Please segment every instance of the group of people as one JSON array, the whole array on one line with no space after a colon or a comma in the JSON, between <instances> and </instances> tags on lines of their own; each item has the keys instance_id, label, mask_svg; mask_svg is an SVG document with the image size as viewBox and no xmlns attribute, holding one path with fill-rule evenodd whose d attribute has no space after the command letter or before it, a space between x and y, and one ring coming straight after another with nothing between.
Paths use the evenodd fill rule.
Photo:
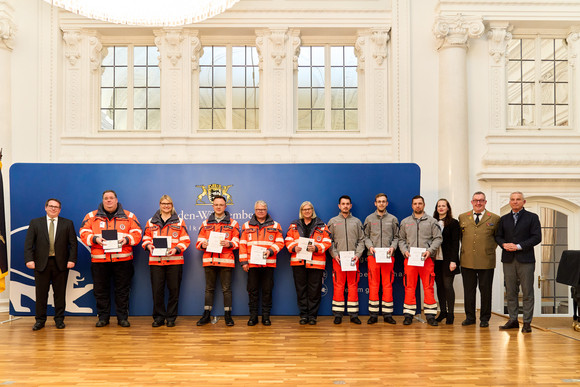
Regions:
<instances>
[{"instance_id":1,"label":"group of people","mask_svg":"<svg viewBox=\"0 0 580 387\"><path fill-rule=\"evenodd\" d=\"M386 323L394 324L392 289L396 248L404 255L404 325L411 325L417 309L416 294L417 278L421 278L424 291L423 308L428 324L434 326L445 319L447 324L453 324L455 297L453 286L454 277L461 269L465 294L465 319L462 326L476 323L475 296L478 285L481 293L480 327L488 327L491 314L491 297L496 245L501 246L510 320L501 329L518 328L518 294L520 284L523 292L523 332L530 332L533 307L534 246L542 241L539 216L524 210L525 199L521 191L510 194L511 212L501 218L485 209L486 201L484 192L476 192L472 198L472 210L453 219L450 203L445 199L438 200L433 216L426 215L424 198L418 195L412 198L412 214L401 221L387 211L388 197L383 193L376 194L374 205L377 209L362 222L351 214L352 202L348 195L341 196L338 203L339 213L326 224L317 216L313 204L307 200L300 205L298 219L290 223L285 239L280 224L271 218L266 201L255 202L253 217L240 227L226 209L226 199L220 195L213 198L213 212L201 225L195 247L203 252L203 265L206 279L204 311L196 325L201 326L210 323L216 285L219 277L224 299L224 321L227 326L233 326L231 281L236 261L234 251L239 249L239 261L247 275L247 289L249 297L249 327L258 324L261 311L262 325L271 325L272 292L277 255L285 246L290 255L301 325L317 323L327 252L332 259L333 287L332 311L335 324L340 324L346 311L352 323L360 324L358 298L359 262L366 250L369 282L369 324L376 324L380 314ZM175 326L184 261L183 254L191 243L185 222L177 216L170 196L164 195L160 198L159 209L147 222L143 231L136 216L122 207L114 191L106 190L97 209L85 215L79 232L81 240L91 249L91 265L98 318L96 328L109 325L111 310L111 285L113 285L117 322L120 327L129 327L129 297L133 273L133 247L139 244L148 252L153 298L153 327ZM26 236L24 254L27 268L34 269L36 284L36 320L33 331L45 327L48 292L51 282L54 290L55 312L54 320L58 329L64 329L65 293L68 271L77 261L77 244L73 221L60 217L61 201L51 198L45 204L46 216L32 220ZM438 317L433 285L437 286L440 313ZM165 288L169 293L165 303Z\"/></svg>"}]
</instances>

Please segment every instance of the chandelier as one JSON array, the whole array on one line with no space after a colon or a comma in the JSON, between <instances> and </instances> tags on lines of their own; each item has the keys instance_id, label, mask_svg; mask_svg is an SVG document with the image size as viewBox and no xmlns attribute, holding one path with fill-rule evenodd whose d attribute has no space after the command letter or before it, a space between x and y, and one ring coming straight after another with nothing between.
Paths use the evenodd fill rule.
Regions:
<instances>
[{"instance_id":1,"label":"chandelier","mask_svg":"<svg viewBox=\"0 0 580 387\"><path fill-rule=\"evenodd\" d=\"M71 12L91 18L119 24L150 26L176 26L196 23L217 15L233 6L238 0L43 0L52 5L59 7Z\"/></svg>"}]
</instances>

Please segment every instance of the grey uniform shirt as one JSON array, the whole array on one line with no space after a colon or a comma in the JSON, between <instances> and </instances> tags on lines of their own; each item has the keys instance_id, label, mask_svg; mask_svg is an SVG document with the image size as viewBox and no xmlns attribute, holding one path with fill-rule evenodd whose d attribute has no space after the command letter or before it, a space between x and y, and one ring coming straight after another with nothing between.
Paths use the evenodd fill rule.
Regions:
<instances>
[{"instance_id":1,"label":"grey uniform shirt","mask_svg":"<svg viewBox=\"0 0 580 387\"><path fill-rule=\"evenodd\" d=\"M355 251L355 255L360 258L365 248L365 238L361 221L350 213L346 219L340 214L330 219L328 223L328 228L332 236L332 243L329 251L332 258L336 257L340 251Z\"/></svg>"},{"instance_id":2,"label":"grey uniform shirt","mask_svg":"<svg viewBox=\"0 0 580 387\"><path fill-rule=\"evenodd\" d=\"M402 220L400 225L399 236L399 248L404 255L412 247L426 248L429 252L431 257L435 257L436 253L442 242L442 234L437 222L433 217L425 214L420 218L418 219L412 215Z\"/></svg>"}]
</instances>

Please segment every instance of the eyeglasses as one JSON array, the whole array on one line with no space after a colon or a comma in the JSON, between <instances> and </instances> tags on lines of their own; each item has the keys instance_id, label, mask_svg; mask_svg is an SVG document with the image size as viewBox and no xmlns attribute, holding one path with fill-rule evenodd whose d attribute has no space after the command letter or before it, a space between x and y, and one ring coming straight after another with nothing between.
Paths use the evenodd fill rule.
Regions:
<instances>
[{"instance_id":1,"label":"eyeglasses","mask_svg":"<svg viewBox=\"0 0 580 387\"><path fill-rule=\"evenodd\" d=\"M259 212L266 211L267 211L267 209L255 209L256 212L261 211Z\"/></svg>"},{"instance_id":2,"label":"eyeglasses","mask_svg":"<svg viewBox=\"0 0 580 387\"><path fill-rule=\"evenodd\" d=\"M49 208L54 209L58 209L62 208L60 206L48 205L46 206Z\"/></svg>"},{"instance_id":3,"label":"eyeglasses","mask_svg":"<svg viewBox=\"0 0 580 387\"><path fill-rule=\"evenodd\" d=\"M473 199L472 202L479 203L483 203L487 201L485 199L481 199L479 200Z\"/></svg>"},{"instance_id":4,"label":"eyeglasses","mask_svg":"<svg viewBox=\"0 0 580 387\"><path fill-rule=\"evenodd\" d=\"M173 203L162 203L164 202L160 203L160 205L173 205Z\"/></svg>"}]
</instances>

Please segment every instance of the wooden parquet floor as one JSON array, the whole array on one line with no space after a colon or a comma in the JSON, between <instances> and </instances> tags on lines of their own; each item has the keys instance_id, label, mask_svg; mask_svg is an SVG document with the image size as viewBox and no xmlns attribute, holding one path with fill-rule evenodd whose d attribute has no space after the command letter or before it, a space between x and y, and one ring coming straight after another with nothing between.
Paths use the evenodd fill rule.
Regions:
<instances>
[{"instance_id":1,"label":"wooden parquet floor","mask_svg":"<svg viewBox=\"0 0 580 387\"><path fill-rule=\"evenodd\" d=\"M131 328L121 328L114 323L104 328L95 328L96 317L67 317L65 330L56 330L51 319L41 331L32 332L33 317L26 317L0 326L0 385L29 386L77 386L203 385L220 386L321 385L466 386L512 386L517 385L580 386L580 341L541 329L525 335L517 331L499 331L497 327L506 321L503 317L493 316L489 328L476 326L461 327L462 316L458 315L454 326L431 327L416 320L411 326L402 326L402 316L396 316L397 325L379 324L368 326L364 316L362 325L356 326L345 319L342 325L333 325L331 317L320 317L317 326L299 326L297 317L272 317L273 326L246 327L247 317L237 316L235 327L227 328L222 320L203 327L194 326L198 316L179 317L175 328L151 328L151 317L131 317Z\"/></svg>"}]
</instances>

